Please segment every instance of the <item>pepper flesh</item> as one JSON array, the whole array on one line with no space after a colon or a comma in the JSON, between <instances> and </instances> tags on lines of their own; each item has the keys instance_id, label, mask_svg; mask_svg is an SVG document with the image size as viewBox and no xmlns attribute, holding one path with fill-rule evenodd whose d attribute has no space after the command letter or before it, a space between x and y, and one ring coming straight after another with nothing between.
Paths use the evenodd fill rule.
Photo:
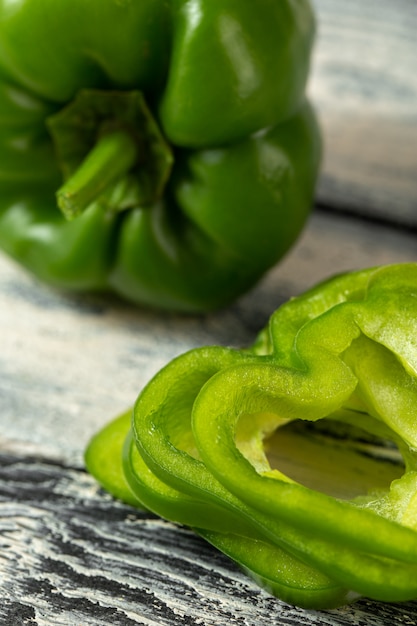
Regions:
<instances>
[{"instance_id":1,"label":"pepper flesh","mask_svg":"<svg viewBox=\"0 0 417 626\"><path fill-rule=\"evenodd\" d=\"M0 0L0 247L42 279L61 288L81 290L111 290L139 304L188 311L200 311L224 306L250 287L285 254L299 234L309 213L320 159L320 138L316 118L304 96L316 23L308 0L260 0L255 9L249 0L145 0L137 3L103 0L23 0L16 4ZM114 134L113 153L101 144L105 133ZM128 97L126 107L121 111L117 96ZM145 101L140 111L135 105L140 97ZM57 209L56 193L66 218Z\"/></svg>"},{"instance_id":2,"label":"pepper flesh","mask_svg":"<svg viewBox=\"0 0 417 626\"><path fill-rule=\"evenodd\" d=\"M417 264L403 264L363 270L335 277L278 308L249 351L212 346L195 349L174 359L150 381L140 394L133 409L120 426L120 441L124 440L112 459L125 481L125 495L134 494L142 504L165 518L190 526L241 565L258 582L280 598L305 608L331 608L364 596L385 601L403 601L417 599L417 469L415 411L417 396ZM353 432L365 433L372 445L389 445L388 484L370 483L370 491L347 497L335 496L291 478L281 466L271 467L266 449L273 433L278 438L290 424L322 424L326 421L339 433L339 443L325 443L323 455L349 444ZM86 457L88 469L106 488L120 497L113 487L113 479L89 447ZM106 434L97 435L101 451L108 447ZM399 461L394 472L393 459Z\"/></svg>"}]
</instances>

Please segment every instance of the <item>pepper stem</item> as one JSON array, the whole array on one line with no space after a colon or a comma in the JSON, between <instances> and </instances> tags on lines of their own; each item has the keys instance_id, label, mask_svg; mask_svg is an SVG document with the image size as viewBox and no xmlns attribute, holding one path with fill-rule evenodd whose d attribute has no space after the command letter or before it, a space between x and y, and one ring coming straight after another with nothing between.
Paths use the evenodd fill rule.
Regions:
<instances>
[{"instance_id":1,"label":"pepper stem","mask_svg":"<svg viewBox=\"0 0 417 626\"><path fill-rule=\"evenodd\" d=\"M68 220L72 219L81 213L111 185L128 173L137 159L137 144L127 131L121 130L116 130L102 135L72 175L61 187L56 193L58 205Z\"/></svg>"}]
</instances>

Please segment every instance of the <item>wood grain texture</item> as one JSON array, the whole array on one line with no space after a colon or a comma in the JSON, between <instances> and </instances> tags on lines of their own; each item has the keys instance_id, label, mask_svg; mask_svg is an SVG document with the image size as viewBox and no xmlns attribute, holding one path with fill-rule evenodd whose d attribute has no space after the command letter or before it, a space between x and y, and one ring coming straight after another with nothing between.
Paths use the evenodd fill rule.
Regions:
<instances>
[{"instance_id":1,"label":"wood grain texture","mask_svg":"<svg viewBox=\"0 0 417 626\"><path fill-rule=\"evenodd\" d=\"M318 34L309 92L318 112L324 136L325 152L318 192L320 202L335 209L369 215L382 220L392 220L415 228L417 224L417 81L416 63L417 53L417 8L414 0L349 0L313 0L318 20Z\"/></svg>"},{"instance_id":2,"label":"wood grain texture","mask_svg":"<svg viewBox=\"0 0 417 626\"><path fill-rule=\"evenodd\" d=\"M140 512L112 500L97 489L92 479L82 471L37 458L2 455L0 459L0 533L2 574L0 612L0 623L15 626L30 624L41 626L106 626L132 626L138 624L160 626L184 625L191 626L242 626L272 624L331 626L380 626L416 623L417 606L414 602L395 606L365 601L333 611L303 611L276 600L257 587L225 557L185 528L172 525L145 512Z\"/></svg>"},{"instance_id":3,"label":"wood grain texture","mask_svg":"<svg viewBox=\"0 0 417 626\"><path fill-rule=\"evenodd\" d=\"M189 531L123 505L101 492L83 469L83 451L91 435L109 419L129 406L148 379L173 356L199 344L249 345L274 309L282 302L335 272L388 262L417 261L416 235L317 211L295 249L282 264L269 273L256 289L227 309L209 315L184 317L139 310L121 302L97 296L79 298L54 291L40 284L5 257L0 256L0 324L2 329L0 360L0 624L6 626L34 625L39 626L120 626L142 625L261 626L267 624L381 626L388 624L417 624L417 604L393 605L363 601L356 605L329 612L304 611L279 602L257 587L227 559Z\"/></svg>"}]
</instances>

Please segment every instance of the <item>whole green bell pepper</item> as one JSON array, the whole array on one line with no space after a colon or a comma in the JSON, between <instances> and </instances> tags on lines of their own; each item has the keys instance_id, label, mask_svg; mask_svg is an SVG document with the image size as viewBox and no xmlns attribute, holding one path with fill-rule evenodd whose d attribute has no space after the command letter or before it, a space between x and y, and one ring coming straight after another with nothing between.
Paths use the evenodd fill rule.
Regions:
<instances>
[{"instance_id":1,"label":"whole green bell pepper","mask_svg":"<svg viewBox=\"0 0 417 626\"><path fill-rule=\"evenodd\" d=\"M338 276L279 307L249 350L215 347L198 348L174 359L149 382L138 398L133 410L96 435L86 451L87 468L106 489L130 503L145 507L170 520L189 525L242 566L258 582L283 600L309 608L330 608L364 596L394 602L417 599L417 429L414 409L417 405L417 264L403 264L363 270ZM295 476L298 466L305 464L304 474ZM311 483L314 469L318 472L319 482Z\"/></svg>"},{"instance_id":2,"label":"whole green bell pepper","mask_svg":"<svg viewBox=\"0 0 417 626\"><path fill-rule=\"evenodd\" d=\"M320 138L315 116L304 97L315 27L309 0L261 0L254 5L249 0L144 0L138 1L90 0L22 0L16 3L0 0L0 247L42 279L62 288L80 290L111 290L137 303L186 311L200 311L225 305L251 286L290 248L303 226L311 204L320 156Z\"/></svg>"}]
</instances>

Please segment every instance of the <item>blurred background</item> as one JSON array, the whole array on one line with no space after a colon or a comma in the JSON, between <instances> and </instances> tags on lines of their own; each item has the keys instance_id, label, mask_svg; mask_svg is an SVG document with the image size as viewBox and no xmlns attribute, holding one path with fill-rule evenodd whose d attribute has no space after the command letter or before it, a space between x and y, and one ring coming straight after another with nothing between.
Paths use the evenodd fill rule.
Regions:
<instances>
[{"instance_id":1,"label":"blurred background","mask_svg":"<svg viewBox=\"0 0 417 626\"><path fill-rule=\"evenodd\" d=\"M325 138L325 157L317 197L318 203L324 207L371 216L376 219L417 227L417 3L413 0L349 0L312 0L318 19L318 36L310 83L310 92L319 114Z\"/></svg>"}]
</instances>

